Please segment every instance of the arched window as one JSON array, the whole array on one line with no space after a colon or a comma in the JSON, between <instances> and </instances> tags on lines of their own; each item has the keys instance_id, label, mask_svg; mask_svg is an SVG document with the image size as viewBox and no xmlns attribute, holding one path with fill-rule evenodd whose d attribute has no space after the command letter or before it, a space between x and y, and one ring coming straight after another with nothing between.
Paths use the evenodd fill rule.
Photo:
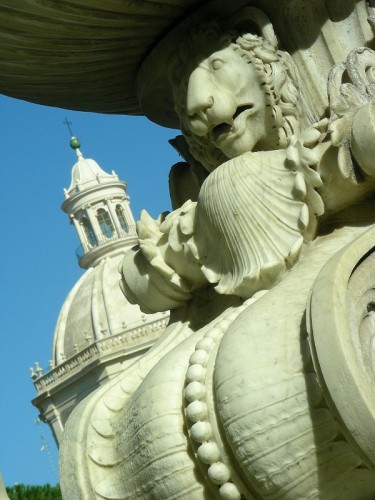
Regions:
<instances>
[{"instance_id":1,"label":"arched window","mask_svg":"<svg viewBox=\"0 0 375 500\"><path fill-rule=\"evenodd\" d=\"M101 229L102 234L108 238L112 238L114 234L114 228L111 220L108 213L103 209L99 209L97 212L97 217L99 225Z\"/></svg>"},{"instance_id":2,"label":"arched window","mask_svg":"<svg viewBox=\"0 0 375 500\"><path fill-rule=\"evenodd\" d=\"M80 222L83 227L88 241L91 246L96 246L97 244L97 240L91 225L89 221L86 217L82 217L80 221Z\"/></svg>"},{"instance_id":3,"label":"arched window","mask_svg":"<svg viewBox=\"0 0 375 500\"><path fill-rule=\"evenodd\" d=\"M120 224L122 229L125 233L128 233L129 228L125 218L124 211L121 205L117 205L116 208L116 213Z\"/></svg>"}]
</instances>

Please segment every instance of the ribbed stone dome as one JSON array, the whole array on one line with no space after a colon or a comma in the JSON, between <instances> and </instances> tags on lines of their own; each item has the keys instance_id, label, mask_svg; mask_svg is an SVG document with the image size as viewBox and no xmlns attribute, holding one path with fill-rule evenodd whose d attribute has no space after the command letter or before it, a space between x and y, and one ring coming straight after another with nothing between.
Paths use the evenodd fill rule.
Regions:
<instances>
[{"instance_id":1,"label":"ribbed stone dome","mask_svg":"<svg viewBox=\"0 0 375 500\"><path fill-rule=\"evenodd\" d=\"M102 169L95 160L84 158L81 156L75 164L72 169L71 183L69 188L67 191L70 195L104 183L110 183L119 180L115 173L109 174Z\"/></svg>"},{"instance_id":2,"label":"ribbed stone dome","mask_svg":"<svg viewBox=\"0 0 375 500\"><path fill-rule=\"evenodd\" d=\"M55 366L68 359L94 342L98 340L104 339L122 334L134 343L134 339L148 335L148 330L153 326L148 323L161 322L166 324L168 314L159 313L151 315L146 315L140 311L139 307L128 302L122 293L119 286L120 275L118 269L123 258L123 254L101 259L99 264L88 269L79 280L68 295L62 308L58 319L54 335L53 352L53 359ZM156 329L157 324L152 327ZM159 324L159 329L163 326Z\"/></svg>"}]
</instances>

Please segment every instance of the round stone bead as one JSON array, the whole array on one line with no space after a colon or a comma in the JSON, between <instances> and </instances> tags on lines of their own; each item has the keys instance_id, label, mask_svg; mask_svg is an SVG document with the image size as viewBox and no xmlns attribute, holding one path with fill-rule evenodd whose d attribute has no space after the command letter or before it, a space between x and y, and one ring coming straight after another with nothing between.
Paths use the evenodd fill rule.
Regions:
<instances>
[{"instance_id":1,"label":"round stone bead","mask_svg":"<svg viewBox=\"0 0 375 500\"><path fill-rule=\"evenodd\" d=\"M186 414L188 419L193 422L196 422L207 419L207 409L206 404L199 401L194 401L188 405L186 409Z\"/></svg>"},{"instance_id":2,"label":"round stone bead","mask_svg":"<svg viewBox=\"0 0 375 500\"><path fill-rule=\"evenodd\" d=\"M203 366L206 366L207 364L208 356L207 351L202 349L198 349L192 354L190 358L190 362L192 365L195 364L199 364Z\"/></svg>"},{"instance_id":3,"label":"round stone bead","mask_svg":"<svg viewBox=\"0 0 375 500\"><path fill-rule=\"evenodd\" d=\"M184 393L186 399L190 402L203 399L205 395L205 386L201 383L197 381L193 381L186 386Z\"/></svg>"},{"instance_id":4,"label":"round stone bead","mask_svg":"<svg viewBox=\"0 0 375 500\"><path fill-rule=\"evenodd\" d=\"M215 340L221 337L223 332L222 331L220 328L216 327L215 327L207 333L207 337L211 339Z\"/></svg>"},{"instance_id":5,"label":"round stone bead","mask_svg":"<svg viewBox=\"0 0 375 500\"><path fill-rule=\"evenodd\" d=\"M208 422L200 421L194 424L191 428L191 436L196 442L201 443L208 441L211 437L212 433L210 424Z\"/></svg>"},{"instance_id":6,"label":"round stone bead","mask_svg":"<svg viewBox=\"0 0 375 500\"><path fill-rule=\"evenodd\" d=\"M194 364L189 367L187 371L186 378L187 382L199 381L203 381L205 377L205 370L203 366L199 364Z\"/></svg>"},{"instance_id":7,"label":"round stone bead","mask_svg":"<svg viewBox=\"0 0 375 500\"><path fill-rule=\"evenodd\" d=\"M213 442L204 442L198 449L198 455L202 462L207 464L211 464L218 461L220 457L220 452L218 446Z\"/></svg>"},{"instance_id":8,"label":"round stone bead","mask_svg":"<svg viewBox=\"0 0 375 500\"><path fill-rule=\"evenodd\" d=\"M204 337L198 342L196 346L196 350L198 350L202 349L207 351L211 350L211 349L214 344L213 340L212 339L208 337Z\"/></svg>"},{"instance_id":9,"label":"round stone bead","mask_svg":"<svg viewBox=\"0 0 375 500\"><path fill-rule=\"evenodd\" d=\"M219 492L221 499L226 500L239 500L241 499L241 495L239 491L236 486L232 483L227 482L220 487Z\"/></svg>"},{"instance_id":10,"label":"round stone bead","mask_svg":"<svg viewBox=\"0 0 375 500\"><path fill-rule=\"evenodd\" d=\"M208 475L212 482L216 484L221 485L229 481L230 477L230 471L228 467L223 463L222 462L218 462L211 465L208 470Z\"/></svg>"}]
</instances>

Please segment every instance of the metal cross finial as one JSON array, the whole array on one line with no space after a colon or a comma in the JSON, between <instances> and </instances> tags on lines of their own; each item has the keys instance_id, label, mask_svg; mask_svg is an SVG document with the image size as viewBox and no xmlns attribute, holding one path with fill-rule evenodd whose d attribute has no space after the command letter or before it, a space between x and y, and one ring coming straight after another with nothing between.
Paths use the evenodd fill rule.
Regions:
<instances>
[{"instance_id":1,"label":"metal cross finial","mask_svg":"<svg viewBox=\"0 0 375 500\"><path fill-rule=\"evenodd\" d=\"M72 122L70 122L66 117L63 122L64 125L66 125L69 131L71 137L73 137L73 133L71 128Z\"/></svg>"}]
</instances>

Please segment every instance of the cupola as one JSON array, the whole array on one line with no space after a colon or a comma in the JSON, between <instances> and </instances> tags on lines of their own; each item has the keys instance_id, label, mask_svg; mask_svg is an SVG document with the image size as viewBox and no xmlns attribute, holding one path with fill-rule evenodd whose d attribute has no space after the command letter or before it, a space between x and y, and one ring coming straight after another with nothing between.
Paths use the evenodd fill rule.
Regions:
<instances>
[{"instance_id":1,"label":"cupola","mask_svg":"<svg viewBox=\"0 0 375 500\"><path fill-rule=\"evenodd\" d=\"M94 159L85 159L80 149L80 142L75 136L70 139L70 146L76 152L77 160L72 169L70 188L64 190L65 199L62 205L62 209L69 217L77 232L80 243L76 253L80 267L86 269L99 263L103 256L117 252L123 253L124 246L129 248L136 243L136 236L135 221L130 208L130 203L126 183L120 180L114 171L110 174L104 171Z\"/></svg>"}]
</instances>

